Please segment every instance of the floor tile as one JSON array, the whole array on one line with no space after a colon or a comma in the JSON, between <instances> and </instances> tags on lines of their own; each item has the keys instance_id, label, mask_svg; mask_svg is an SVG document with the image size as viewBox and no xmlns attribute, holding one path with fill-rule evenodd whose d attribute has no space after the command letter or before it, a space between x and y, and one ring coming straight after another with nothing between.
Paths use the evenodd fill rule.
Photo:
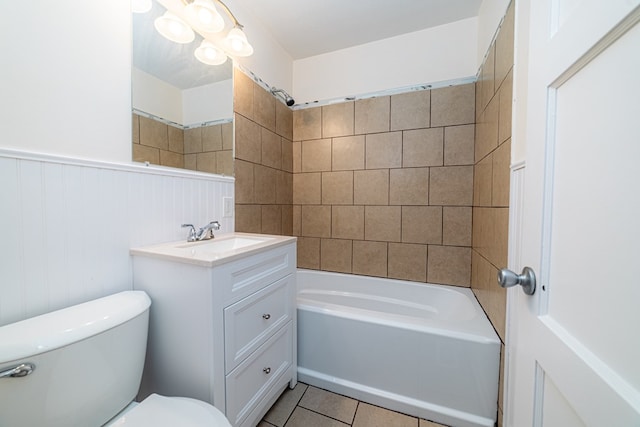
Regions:
<instances>
[{"instance_id":1,"label":"floor tile","mask_svg":"<svg viewBox=\"0 0 640 427\"><path fill-rule=\"evenodd\" d=\"M263 420L277 427L283 427L293 412L305 391L307 390L308 386L299 382L293 390L287 388L283 393L275 404L271 408L264 417Z\"/></svg>"},{"instance_id":2,"label":"floor tile","mask_svg":"<svg viewBox=\"0 0 640 427\"><path fill-rule=\"evenodd\" d=\"M353 423L353 427L418 427L419 423L418 419L413 417L361 402L358 406L358 409Z\"/></svg>"},{"instance_id":3,"label":"floor tile","mask_svg":"<svg viewBox=\"0 0 640 427\"><path fill-rule=\"evenodd\" d=\"M300 401L299 406L341 421L348 424L352 423L358 405L358 401L350 398L329 392L324 390L309 386Z\"/></svg>"},{"instance_id":4,"label":"floor tile","mask_svg":"<svg viewBox=\"0 0 640 427\"><path fill-rule=\"evenodd\" d=\"M297 407L286 424L286 427L348 427L349 425L301 407Z\"/></svg>"}]
</instances>

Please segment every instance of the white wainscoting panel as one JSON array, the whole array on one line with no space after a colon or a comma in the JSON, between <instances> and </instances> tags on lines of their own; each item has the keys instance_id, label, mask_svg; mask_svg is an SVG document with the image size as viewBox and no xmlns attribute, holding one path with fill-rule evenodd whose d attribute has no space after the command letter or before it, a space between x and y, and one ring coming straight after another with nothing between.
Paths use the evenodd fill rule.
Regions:
<instances>
[{"instance_id":1,"label":"white wainscoting panel","mask_svg":"<svg viewBox=\"0 0 640 427\"><path fill-rule=\"evenodd\" d=\"M185 238L186 230L180 228L181 223L193 223L197 228L212 220L219 220L222 225L220 234L234 231L234 218L223 218L223 197L234 197L234 178L132 164L113 164L0 149L0 326L64 307L132 288L132 270L129 248Z\"/></svg>"}]
</instances>

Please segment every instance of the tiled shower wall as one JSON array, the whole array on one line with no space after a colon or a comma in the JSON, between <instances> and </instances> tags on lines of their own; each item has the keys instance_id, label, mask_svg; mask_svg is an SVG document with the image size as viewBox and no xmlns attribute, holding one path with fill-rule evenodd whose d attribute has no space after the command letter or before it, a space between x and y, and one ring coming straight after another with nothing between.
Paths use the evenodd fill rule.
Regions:
<instances>
[{"instance_id":1,"label":"tiled shower wall","mask_svg":"<svg viewBox=\"0 0 640 427\"><path fill-rule=\"evenodd\" d=\"M235 231L292 235L293 171L292 149L293 119L292 111L252 79L236 68L234 74L234 91L235 155L234 167L236 180L235 193Z\"/></svg>"},{"instance_id":2,"label":"tiled shower wall","mask_svg":"<svg viewBox=\"0 0 640 427\"><path fill-rule=\"evenodd\" d=\"M133 113L133 157L134 161L204 172L221 174L229 176L233 176L233 123L216 124L187 129L183 129L146 117Z\"/></svg>"},{"instance_id":3,"label":"tiled shower wall","mask_svg":"<svg viewBox=\"0 0 640 427\"><path fill-rule=\"evenodd\" d=\"M475 161L473 207L472 289L488 316L504 344L505 336L506 291L498 286L496 278L498 269L507 266L508 223L509 211L509 189L512 111L512 89L514 30L514 2L511 3L496 38L490 48L479 73L479 78L476 87L476 114ZM499 426L502 421L502 389L499 396ZM501 373L505 369L501 362Z\"/></svg>"},{"instance_id":4,"label":"tiled shower wall","mask_svg":"<svg viewBox=\"0 0 640 427\"><path fill-rule=\"evenodd\" d=\"M470 286L471 260L475 103L475 84L429 89L293 111L293 233L298 237L298 267L463 286Z\"/></svg>"}]
</instances>

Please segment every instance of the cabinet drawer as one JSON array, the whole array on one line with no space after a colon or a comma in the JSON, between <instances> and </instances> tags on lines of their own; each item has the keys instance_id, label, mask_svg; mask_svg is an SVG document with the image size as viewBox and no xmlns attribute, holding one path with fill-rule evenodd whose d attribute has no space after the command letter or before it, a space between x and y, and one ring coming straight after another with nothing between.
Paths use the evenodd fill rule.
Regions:
<instances>
[{"instance_id":1,"label":"cabinet drawer","mask_svg":"<svg viewBox=\"0 0 640 427\"><path fill-rule=\"evenodd\" d=\"M292 319L295 301L293 295L295 284L292 274L282 279L228 307L224 311L225 345L225 373L229 372L267 340L272 333L279 329Z\"/></svg>"},{"instance_id":2,"label":"cabinet drawer","mask_svg":"<svg viewBox=\"0 0 640 427\"><path fill-rule=\"evenodd\" d=\"M272 283L281 278L293 273L296 268L296 244L292 243L263 252L235 261L224 264L214 270L213 285L224 306L230 305Z\"/></svg>"},{"instance_id":3,"label":"cabinet drawer","mask_svg":"<svg viewBox=\"0 0 640 427\"><path fill-rule=\"evenodd\" d=\"M226 416L233 425L240 425L256 406L260 402L282 375L288 371L292 364L292 321L277 332L254 353L245 360L234 370L226 376Z\"/></svg>"}]
</instances>

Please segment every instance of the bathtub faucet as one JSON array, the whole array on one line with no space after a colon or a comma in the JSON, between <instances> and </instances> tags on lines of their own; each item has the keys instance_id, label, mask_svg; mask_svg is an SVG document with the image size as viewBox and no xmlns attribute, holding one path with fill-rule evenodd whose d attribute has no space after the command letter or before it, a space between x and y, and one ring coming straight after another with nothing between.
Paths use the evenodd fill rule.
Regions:
<instances>
[{"instance_id":1,"label":"bathtub faucet","mask_svg":"<svg viewBox=\"0 0 640 427\"><path fill-rule=\"evenodd\" d=\"M214 229L216 231L221 228L221 224L217 221L213 221L201 228L199 230L196 235L196 240L199 241L212 239L215 237L213 233Z\"/></svg>"}]
</instances>

